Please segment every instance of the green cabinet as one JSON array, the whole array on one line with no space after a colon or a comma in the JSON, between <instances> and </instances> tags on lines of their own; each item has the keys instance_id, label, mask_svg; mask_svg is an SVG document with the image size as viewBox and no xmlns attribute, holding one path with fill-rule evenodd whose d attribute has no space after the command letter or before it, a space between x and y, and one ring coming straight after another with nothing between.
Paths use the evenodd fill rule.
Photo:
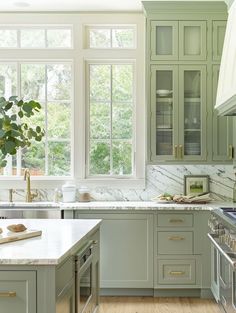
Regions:
<instances>
[{"instance_id":1,"label":"green cabinet","mask_svg":"<svg viewBox=\"0 0 236 313\"><path fill-rule=\"evenodd\" d=\"M216 95L217 86L219 74L219 65L213 65L213 103L212 101L213 107L213 135L212 133L213 139L212 141L213 145L212 149L213 151L213 161L219 161L232 162L234 156L233 133L232 131L233 127L233 117L229 116L218 116L217 111L218 110L214 110Z\"/></svg>"},{"instance_id":2,"label":"green cabinet","mask_svg":"<svg viewBox=\"0 0 236 313\"><path fill-rule=\"evenodd\" d=\"M9 312L28 313L36 313L36 271L15 271L5 270L7 271L0 270L0 312Z\"/></svg>"},{"instance_id":3,"label":"green cabinet","mask_svg":"<svg viewBox=\"0 0 236 313\"><path fill-rule=\"evenodd\" d=\"M206 48L207 44L206 35L206 21L151 21L151 60L163 61L164 60L175 60L173 61L182 60L206 60Z\"/></svg>"},{"instance_id":4,"label":"green cabinet","mask_svg":"<svg viewBox=\"0 0 236 313\"><path fill-rule=\"evenodd\" d=\"M101 219L103 220L100 231L100 270L101 274L100 279L100 284L103 293L106 293L106 289L116 289L125 290L123 295L127 294L127 288L133 289L136 288L153 288L153 214L139 213L123 213L119 212L111 213L111 209L109 212L86 212L77 210L75 216L77 218L84 219Z\"/></svg>"},{"instance_id":5,"label":"green cabinet","mask_svg":"<svg viewBox=\"0 0 236 313\"><path fill-rule=\"evenodd\" d=\"M225 163L232 162L232 152L233 148L231 143L232 125L231 121L217 118L214 108L217 84L216 71L215 67L219 66L222 52L227 14L227 9L224 3L211 2L190 3L182 2L170 3L162 1L148 2L143 2L144 9L147 17L147 65L148 109L150 121L148 132L149 141L148 152L150 162L162 164L169 163Z\"/></svg>"},{"instance_id":6,"label":"green cabinet","mask_svg":"<svg viewBox=\"0 0 236 313\"><path fill-rule=\"evenodd\" d=\"M152 65L151 70L151 159L163 161L206 160L206 144L205 140L206 126L206 66L202 65Z\"/></svg>"}]
</instances>

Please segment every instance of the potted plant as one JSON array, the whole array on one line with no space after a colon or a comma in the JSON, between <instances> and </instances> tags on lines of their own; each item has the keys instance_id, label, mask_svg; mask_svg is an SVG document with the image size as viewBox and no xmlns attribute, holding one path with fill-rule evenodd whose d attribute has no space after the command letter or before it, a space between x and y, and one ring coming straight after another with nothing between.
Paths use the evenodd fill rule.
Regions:
<instances>
[{"instance_id":1,"label":"potted plant","mask_svg":"<svg viewBox=\"0 0 236 313\"><path fill-rule=\"evenodd\" d=\"M42 130L40 126L36 125L33 127L27 123L27 118L29 118L41 110L41 105L37 102L33 100L27 101L17 99L17 96L12 96L7 101L4 97L0 97L0 167L5 167L7 163L6 158L9 155L15 155L19 148L29 147L33 141L41 141L44 135L44 130Z\"/></svg>"}]
</instances>

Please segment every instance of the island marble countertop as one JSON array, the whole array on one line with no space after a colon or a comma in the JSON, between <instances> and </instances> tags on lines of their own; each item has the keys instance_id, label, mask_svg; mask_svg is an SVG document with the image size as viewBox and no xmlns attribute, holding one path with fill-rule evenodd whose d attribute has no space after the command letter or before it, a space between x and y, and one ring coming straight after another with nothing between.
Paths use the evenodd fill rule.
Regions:
<instances>
[{"instance_id":1,"label":"island marble countertop","mask_svg":"<svg viewBox=\"0 0 236 313\"><path fill-rule=\"evenodd\" d=\"M42 236L22 240L8 243L0 244L0 265L57 265L70 255L74 255L80 247L80 244L90 236L92 232L99 228L101 220L95 220L91 219L87 220L67 220L33 219L15 220L13 219L9 220L0 220L0 226L5 231L7 226L10 224L15 224L22 223L30 230L42 230Z\"/></svg>"}]
</instances>

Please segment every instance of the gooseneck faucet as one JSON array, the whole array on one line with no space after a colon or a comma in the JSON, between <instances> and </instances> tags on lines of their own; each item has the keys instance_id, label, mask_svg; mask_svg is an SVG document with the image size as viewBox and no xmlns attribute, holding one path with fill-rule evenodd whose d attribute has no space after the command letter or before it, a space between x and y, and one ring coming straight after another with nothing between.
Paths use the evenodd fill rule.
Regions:
<instances>
[{"instance_id":1,"label":"gooseneck faucet","mask_svg":"<svg viewBox=\"0 0 236 313\"><path fill-rule=\"evenodd\" d=\"M35 193L31 193L31 185L30 176L30 172L28 168L26 168L24 172L24 179L26 182L26 202L32 202L32 200L39 194Z\"/></svg>"}]
</instances>

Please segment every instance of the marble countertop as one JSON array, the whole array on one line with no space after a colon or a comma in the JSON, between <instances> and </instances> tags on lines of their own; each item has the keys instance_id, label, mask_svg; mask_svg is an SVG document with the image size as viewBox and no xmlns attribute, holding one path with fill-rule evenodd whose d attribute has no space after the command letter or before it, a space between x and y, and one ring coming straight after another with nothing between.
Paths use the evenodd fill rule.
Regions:
<instances>
[{"instance_id":1,"label":"marble countertop","mask_svg":"<svg viewBox=\"0 0 236 313\"><path fill-rule=\"evenodd\" d=\"M96 201L89 202L85 202L65 203L60 203L61 209L68 210L85 209L83 210L89 209L93 210L112 209L117 210L115 209L128 210L186 210L209 210L214 209L220 207L232 207L236 206L236 203L230 202L225 202L213 201L207 204L188 204L166 203L159 203L151 201L100 201L102 202Z\"/></svg>"},{"instance_id":2,"label":"marble countertop","mask_svg":"<svg viewBox=\"0 0 236 313\"><path fill-rule=\"evenodd\" d=\"M101 220L55 220L30 219L18 220L11 219L11 220L0 220L0 226L5 231L7 226L10 224L15 224L22 223L30 230L42 230L42 236L8 243L0 244L0 264L9 265L56 265L63 261L67 257L76 253L80 247L81 242L85 240L89 237L91 233L99 227Z\"/></svg>"},{"instance_id":3,"label":"marble countertop","mask_svg":"<svg viewBox=\"0 0 236 313\"><path fill-rule=\"evenodd\" d=\"M188 204L166 203L159 203L151 201L93 201L89 202L78 202L68 203L58 202L60 203L52 202L33 202L29 203L25 202L0 202L0 209L26 209L44 209L73 210L81 209L86 210L100 210L104 209L119 210L117 209L124 210L182 210L210 210L219 207L235 207L236 203L231 202L227 202L213 201L207 204Z\"/></svg>"}]
</instances>

